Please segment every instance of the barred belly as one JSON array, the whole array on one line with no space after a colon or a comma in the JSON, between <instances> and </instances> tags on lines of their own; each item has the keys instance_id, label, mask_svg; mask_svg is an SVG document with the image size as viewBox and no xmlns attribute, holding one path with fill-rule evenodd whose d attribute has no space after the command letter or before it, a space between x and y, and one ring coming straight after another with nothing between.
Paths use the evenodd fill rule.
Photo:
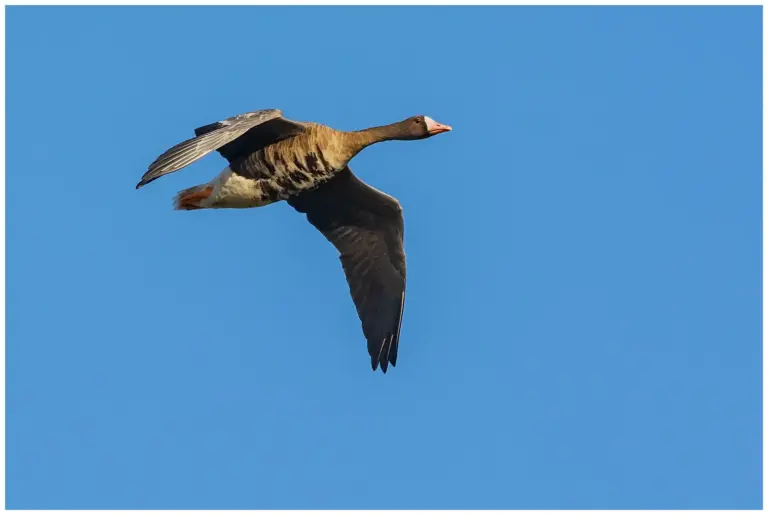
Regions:
<instances>
[{"instance_id":1,"label":"barred belly","mask_svg":"<svg viewBox=\"0 0 768 515\"><path fill-rule=\"evenodd\" d=\"M243 159L232 163L211 184L214 190L210 200L211 207L238 208L261 207L316 188L331 178L347 164L343 162L336 163L327 161L319 146L309 149L302 149L294 140L292 148L277 144L258 151ZM296 153L297 147L302 151Z\"/></svg>"}]
</instances>

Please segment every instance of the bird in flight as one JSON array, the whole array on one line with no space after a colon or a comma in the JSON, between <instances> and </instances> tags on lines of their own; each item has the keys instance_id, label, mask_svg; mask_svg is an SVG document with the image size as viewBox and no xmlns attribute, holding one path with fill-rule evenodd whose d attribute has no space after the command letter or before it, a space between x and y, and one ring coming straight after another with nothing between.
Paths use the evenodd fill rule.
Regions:
<instances>
[{"instance_id":1,"label":"bird in flight","mask_svg":"<svg viewBox=\"0 0 768 515\"><path fill-rule=\"evenodd\" d=\"M210 182L179 191L173 201L176 210L261 207L283 200L300 213L339 251L342 265L367 343L372 369L386 373L389 364L396 365L405 294L406 267L403 243L404 225L401 205L396 199L366 184L354 175L348 165L354 156L372 144L393 140L419 140L452 130L450 126L441 124L426 116L414 116L396 123L355 131L340 131L324 125L286 119L278 109L265 109L242 114L195 129L195 137L177 144L159 156L150 166L137 185L137 189L163 176L182 169L213 151L217 152L228 161L228 166Z\"/></svg>"}]
</instances>

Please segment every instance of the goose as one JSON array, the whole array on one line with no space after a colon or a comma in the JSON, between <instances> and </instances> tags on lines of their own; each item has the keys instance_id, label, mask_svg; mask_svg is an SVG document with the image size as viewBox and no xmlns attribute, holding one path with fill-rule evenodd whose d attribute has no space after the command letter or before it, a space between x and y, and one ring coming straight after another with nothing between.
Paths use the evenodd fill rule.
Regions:
<instances>
[{"instance_id":1,"label":"goose","mask_svg":"<svg viewBox=\"0 0 768 515\"><path fill-rule=\"evenodd\" d=\"M406 265L403 242L404 224L401 205L397 200L360 180L348 166L353 157L372 144L393 140L419 140L452 130L450 126L438 123L428 116L414 116L399 122L357 131L342 131L320 124L286 119L280 109L264 109L238 115L194 129L195 136L172 147L152 162L136 186L136 190L157 179L180 170L215 150L228 161L228 166L210 182L181 190L174 198L173 209L184 210L261 207L284 200L307 220L337 249L367 345L373 371L379 367L386 374L388 365L396 366L405 295Z\"/></svg>"}]
</instances>

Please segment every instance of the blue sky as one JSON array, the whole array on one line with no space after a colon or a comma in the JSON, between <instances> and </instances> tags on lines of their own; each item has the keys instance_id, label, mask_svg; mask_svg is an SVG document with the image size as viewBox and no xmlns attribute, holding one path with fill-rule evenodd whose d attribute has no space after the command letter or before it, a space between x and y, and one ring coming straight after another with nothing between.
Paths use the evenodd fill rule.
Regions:
<instances>
[{"instance_id":1,"label":"blue sky","mask_svg":"<svg viewBox=\"0 0 768 515\"><path fill-rule=\"evenodd\" d=\"M16 508L760 508L762 503L761 290L761 8L11 8L7 9L7 469L7 507ZM193 128L250 110L277 107L289 117L352 130L426 113L455 131L426 141L385 143L366 150L350 166L362 179L400 199L405 211L408 290L398 365L385 376L371 371L362 332L334 248L285 203L254 210L173 212L170 201L177 190L209 180L226 165L216 154L137 192L133 187L156 155L192 135Z\"/></svg>"}]
</instances>

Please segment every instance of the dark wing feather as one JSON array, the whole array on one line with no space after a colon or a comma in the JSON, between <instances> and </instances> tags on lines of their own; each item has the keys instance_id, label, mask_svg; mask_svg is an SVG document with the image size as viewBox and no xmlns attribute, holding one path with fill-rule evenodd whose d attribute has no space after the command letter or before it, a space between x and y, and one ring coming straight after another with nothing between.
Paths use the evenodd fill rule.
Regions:
<instances>
[{"instance_id":1,"label":"dark wing feather","mask_svg":"<svg viewBox=\"0 0 768 515\"><path fill-rule=\"evenodd\" d=\"M136 187L137 189L150 182L162 176L179 170L198 160L214 150L220 149L236 141L251 130L263 124L278 119L284 120L286 126L292 123L282 117L282 111L275 109L267 109L238 115L219 122L202 127L196 130L196 137L185 141L174 146L158 157L150 166ZM267 137L279 134L280 123L274 129L263 132L262 140ZM243 145L237 144L233 148L243 151ZM253 151L258 149L249 149Z\"/></svg>"},{"instance_id":2,"label":"dark wing feather","mask_svg":"<svg viewBox=\"0 0 768 515\"><path fill-rule=\"evenodd\" d=\"M335 177L315 190L291 198L286 201L298 211L307 215L307 219L337 248L366 340L373 370L380 364L385 374L389 363L396 366L400 330L404 304L406 277L406 266L403 245L404 226L401 206L395 199L365 184L347 168Z\"/></svg>"}]
</instances>

